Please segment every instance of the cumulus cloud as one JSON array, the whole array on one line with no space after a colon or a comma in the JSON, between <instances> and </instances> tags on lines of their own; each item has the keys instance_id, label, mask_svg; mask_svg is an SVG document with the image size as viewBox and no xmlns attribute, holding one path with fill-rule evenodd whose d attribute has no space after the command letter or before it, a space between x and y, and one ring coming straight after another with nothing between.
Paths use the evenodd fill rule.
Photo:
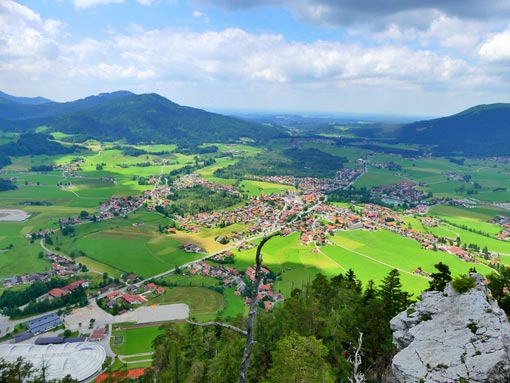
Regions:
<instances>
[{"instance_id":1,"label":"cumulus cloud","mask_svg":"<svg viewBox=\"0 0 510 383\"><path fill-rule=\"evenodd\" d=\"M504 62L508 63L510 59L510 30L506 30L506 31L492 35L488 40L483 43L479 50L479 53L482 58L490 62Z\"/></svg>"},{"instance_id":2,"label":"cumulus cloud","mask_svg":"<svg viewBox=\"0 0 510 383\"><path fill-rule=\"evenodd\" d=\"M350 93L357 90L361 98L364 92L426 92L456 89L474 90L482 88L502 86L510 81L506 72L477 65L476 60L491 62L510 58L510 31L491 35L480 47L474 59L433 50L429 46L441 41L445 47L480 46L478 31L472 37L467 31L463 40L452 39L452 35L461 35L463 25L459 18L440 16L427 29L420 31L394 24L387 29L376 32L393 36L380 44L348 43L318 40L309 42L289 41L284 35L273 33L251 33L239 28L199 32L169 28L148 30L133 24L123 33L111 31L102 38L85 37L80 40L68 41L65 35L65 26L57 20L45 19L28 8L10 0L0 1L0 88L7 90L12 87L33 89L38 83L44 90L50 81L54 87L60 86L64 94L70 85L87 84L95 92L119 88L147 91L177 87L190 95L202 95L213 89L230 94L234 102L250 92L259 95L261 91L278 99L284 98L290 103L293 97L316 99L315 95L325 91ZM402 44L409 39L416 44ZM325 101L330 102L331 96L324 97ZM205 17L197 11L194 16Z\"/></svg>"},{"instance_id":3,"label":"cumulus cloud","mask_svg":"<svg viewBox=\"0 0 510 383\"><path fill-rule=\"evenodd\" d=\"M0 3L0 57L4 60L11 60L15 61L24 58L33 58L41 57L45 59L55 58L59 52L57 40L62 25L59 21L51 19L44 20L37 14L28 8L13 1L7 0Z\"/></svg>"}]
</instances>

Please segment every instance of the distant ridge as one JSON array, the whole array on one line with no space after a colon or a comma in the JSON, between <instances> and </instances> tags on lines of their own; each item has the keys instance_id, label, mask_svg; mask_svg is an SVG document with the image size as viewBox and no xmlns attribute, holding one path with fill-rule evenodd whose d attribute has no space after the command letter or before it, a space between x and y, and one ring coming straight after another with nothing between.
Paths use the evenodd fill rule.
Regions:
<instances>
[{"instance_id":1,"label":"distant ridge","mask_svg":"<svg viewBox=\"0 0 510 383\"><path fill-rule=\"evenodd\" d=\"M499 103L495 104L478 105L451 116L425 121L420 121L405 125L396 133L399 141L418 144L435 145L434 153L438 155L450 155L457 154L474 156L501 155L510 155L510 104Z\"/></svg>"},{"instance_id":2,"label":"distant ridge","mask_svg":"<svg viewBox=\"0 0 510 383\"><path fill-rule=\"evenodd\" d=\"M30 104L34 105L48 103L48 102L52 102L52 100L44 98L45 97L18 97L10 95L1 91L0 92L0 99L8 100L14 102L25 104Z\"/></svg>"},{"instance_id":3,"label":"distant ridge","mask_svg":"<svg viewBox=\"0 0 510 383\"><path fill-rule=\"evenodd\" d=\"M243 138L259 142L284 134L277 128L209 112L199 109L179 105L155 93L137 95L128 91L118 91L111 93L105 93L70 102L62 103L51 102L43 104L31 105L15 102L0 103L0 129L23 131L29 131L41 125L49 126L50 131L59 131L75 135L76 140L91 138L106 140L125 140L131 143L143 142L162 143L176 143L182 146L189 146L209 142L236 142Z\"/></svg>"}]
</instances>

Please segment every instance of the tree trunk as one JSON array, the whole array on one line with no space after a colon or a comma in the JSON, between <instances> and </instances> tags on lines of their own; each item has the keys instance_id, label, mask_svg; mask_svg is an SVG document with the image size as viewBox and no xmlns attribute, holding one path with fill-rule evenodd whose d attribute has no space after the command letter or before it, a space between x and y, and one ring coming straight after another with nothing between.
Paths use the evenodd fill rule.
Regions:
<instances>
[{"instance_id":1,"label":"tree trunk","mask_svg":"<svg viewBox=\"0 0 510 383\"><path fill-rule=\"evenodd\" d=\"M247 373L254 341L254 323L257 310L259 288L262 277L261 269L262 263L262 256L261 251L266 242L272 238L282 234L278 231L262 239L257 248L256 255L256 263L254 287L253 290L249 310L246 329L246 341L241 365L240 369L238 383L246 383L247 379Z\"/></svg>"}]
</instances>

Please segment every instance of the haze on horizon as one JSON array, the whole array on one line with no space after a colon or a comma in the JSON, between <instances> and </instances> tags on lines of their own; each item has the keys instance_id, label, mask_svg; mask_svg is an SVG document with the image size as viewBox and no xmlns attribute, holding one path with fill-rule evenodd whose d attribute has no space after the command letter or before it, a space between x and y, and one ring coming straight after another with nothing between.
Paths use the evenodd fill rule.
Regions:
<instances>
[{"instance_id":1,"label":"haze on horizon","mask_svg":"<svg viewBox=\"0 0 510 383\"><path fill-rule=\"evenodd\" d=\"M358 0L29 0L2 0L0 4L0 90L18 96L42 96L58 101L67 101L103 92L125 89L138 93L156 92L180 104L212 109L295 110L408 115L440 115L451 114L479 103L510 102L510 27L508 23L510 4L507 0L480 1L430 0L426 6L412 0L382 1Z\"/></svg>"}]
</instances>

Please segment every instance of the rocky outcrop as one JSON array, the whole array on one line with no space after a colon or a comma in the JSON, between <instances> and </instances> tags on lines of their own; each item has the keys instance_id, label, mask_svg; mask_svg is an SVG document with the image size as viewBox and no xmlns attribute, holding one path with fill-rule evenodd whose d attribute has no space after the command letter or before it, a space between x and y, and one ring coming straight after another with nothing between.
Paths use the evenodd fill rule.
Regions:
<instances>
[{"instance_id":1,"label":"rocky outcrop","mask_svg":"<svg viewBox=\"0 0 510 383\"><path fill-rule=\"evenodd\" d=\"M399 351L395 356L392 363L392 370L395 382L406 383L433 383L468 382L472 383L485 382L498 383L510 382L510 325L503 310L500 309L490 293L482 276L478 274L470 274L476 281L476 286L467 292L459 295L449 284L444 292L431 291L423 293L420 300L391 320L390 324L393 331L394 344Z\"/></svg>"}]
</instances>

